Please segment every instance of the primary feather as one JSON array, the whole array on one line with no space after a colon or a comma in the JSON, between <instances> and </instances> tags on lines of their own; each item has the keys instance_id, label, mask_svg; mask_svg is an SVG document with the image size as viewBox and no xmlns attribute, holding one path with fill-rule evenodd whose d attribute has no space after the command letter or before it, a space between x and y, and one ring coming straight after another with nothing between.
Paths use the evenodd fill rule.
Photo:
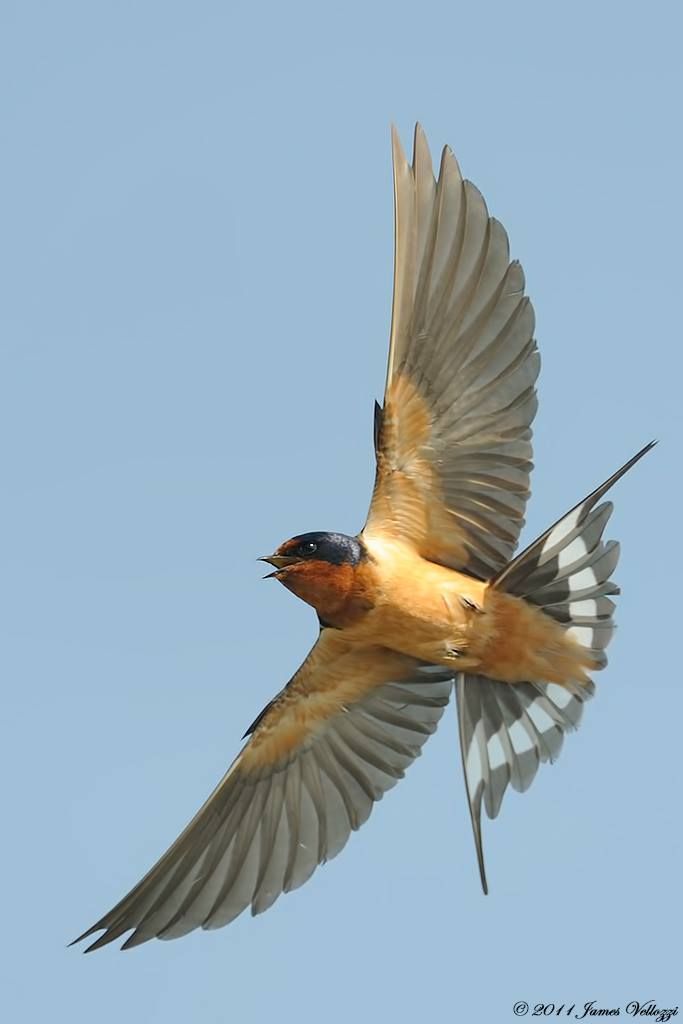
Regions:
<instances>
[{"instance_id":1,"label":"primary feather","mask_svg":"<svg viewBox=\"0 0 683 1024\"><path fill-rule=\"evenodd\" d=\"M534 386L540 364L534 339L534 311L524 292L524 274L518 262L510 262L507 234L501 224L490 216L479 190L463 178L450 148L443 151L438 182L434 178L426 139L420 125L416 126L412 166L405 157L397 133L393 132L395 215L395 271L390 350L384 404L377 432L377 479L364 534L392 532L412 542L424 557L486 579L503 567L513 553L523 523L531 466L531 424L538 406Z\"/></svg>"}]
</instances>

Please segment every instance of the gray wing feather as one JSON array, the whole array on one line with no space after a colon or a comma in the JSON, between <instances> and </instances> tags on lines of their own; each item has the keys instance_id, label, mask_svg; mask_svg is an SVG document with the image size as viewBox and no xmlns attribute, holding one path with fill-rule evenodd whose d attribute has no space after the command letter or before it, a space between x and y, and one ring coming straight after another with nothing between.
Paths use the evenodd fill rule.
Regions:
<instances>
[{"instance_id":1,"label":"gray wing feather","mask_svg":"<svg viewBox=\"0 0 683 1024\"><path fill-rule=\"evenodd\" d=\"M409 164L395 129L392 136L394 167L395 223L394 294L387 388L396 374L409 374L434 414L429 453L438 470L445 502L459 536L464 537L468 552L468 570L487 577L500 570L512 555L522 525L531 467L531 425L537 406L534 385L540 366L534 339L534 310L524 294L524 275L520 264L509 261L509 245L504 227L489 215L483 196L472 183L463 179L451 149L444 148L437 183L424 133L418 124L415 131L413 164Z\"/></svg>"},{"instance_id":2,"label":"gray wing feather","mask_svg":"<svg viewBox=\"0 0 683 1024\"><path fill-rule=\"evenodd\" d=\"M415 675L409 682L388 683L332 717L288 759L257 772L240 772L238 759L186 831L131 893L80 938L103 931L88 949L97 948L132 930L123 948L129 948L155 937L171 940L198 927L215 928L225 925L250 906L255 915L270 907L280 895L305 883L317 866L339 853L352 833L367 820L376 801L399 780L437 725L450 696L453 680L449 671L416 664Z\"/></svg>"}]
</instances>

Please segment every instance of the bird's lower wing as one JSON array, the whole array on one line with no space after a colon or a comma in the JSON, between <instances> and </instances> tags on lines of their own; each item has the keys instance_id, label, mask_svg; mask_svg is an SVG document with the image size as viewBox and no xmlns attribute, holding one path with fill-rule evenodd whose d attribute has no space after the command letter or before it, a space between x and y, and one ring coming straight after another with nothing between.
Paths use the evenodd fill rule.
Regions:
<instances>
[{"instance_id":1,"label":"bird's lower wing","mask_svg":"<svg viewBox=\"0 0 683 1024\"><path fill-rule=\"evenodd\" d=\"M510 561L523 521L531 467L531 425L537 406L534 384L540 367L533 335L535 314L525 293L522 266L509 260L508 238L502 224L489 216L483 197L471 183L463 179L452 151L444 149L438 180L434 178L428 146L420 126L416 126L413 165L407 162L396 132L393 137L395 213L395 267L390 351L383 410L377 407L375 430L377 476L365 533L394 535L413 544L425 558L488 579Z\"/></svg>"},{"instance_id":2,"label":"bird's lower wing","mask_svg":"<svg viewBox=\"0 0 683 1024\"><path fill-rule=\"evenodd\" d=\"M338 854L353 831L366 821L375 802L400 779L438 723L450 695L453 679L449 673L383 649L351 647L330 630L324 630L302 668L259 718L250 739L209 799L169 850L123 900L76 941L100 931L104 932L87 948L96 949L132 930L124 949L154 938L174 939L198 927L223 927L250 905L253 915L268 909L281 894L303 885L318 865Z\"/></svg>"}]
</instances>

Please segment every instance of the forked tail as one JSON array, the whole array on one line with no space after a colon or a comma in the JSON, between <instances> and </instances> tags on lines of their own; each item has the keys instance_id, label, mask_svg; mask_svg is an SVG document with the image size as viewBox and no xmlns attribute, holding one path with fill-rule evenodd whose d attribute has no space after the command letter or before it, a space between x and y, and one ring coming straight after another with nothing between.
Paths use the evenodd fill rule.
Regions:
<instances>
[{"instance_id":1,"label":"forked tail","mask_svg":"<svg viewBox=\"0 0 683 1024\"><path fill-rule=\"evenodd\" d=\"M595 692L592 683L571 682L565 685L535 681L514 684L498 682L485 677L463 672L457 679L457 699L462 757L483 892L488 892L484 865L481 834L481 812L482 802L490 819L497 816L508 784L520 792L527 789L535 777L539 763L555 760L561 749L564 733L578 726L584 702ZM605 649L613 633L614 596L620 589L610 580L619 558L619 545L613 541L603 542L602 536L613 507L610 502L598 503L608 489L656 444L652 441L521 553L490 582L492 586L525 599L562 624L580 645L590 651L598 669L606 665Z\"/></svg>"}]
</instances>

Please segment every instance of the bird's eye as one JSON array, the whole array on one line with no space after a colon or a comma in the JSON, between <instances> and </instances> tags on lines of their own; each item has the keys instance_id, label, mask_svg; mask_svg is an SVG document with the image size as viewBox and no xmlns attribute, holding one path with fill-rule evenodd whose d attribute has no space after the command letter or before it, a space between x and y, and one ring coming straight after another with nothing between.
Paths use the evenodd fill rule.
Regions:
<instances>
[{"instance_id":1,"label":"bird's eye","mask_svg":"<svg viewBox=\"0 0 683 1024\"><path fill-rule=\"evenodd\" d=\"M317 544L314 542L307 542L299 546L299 550L302 555L311 555L317 551Z\"/></svg>"}]
</instances>

